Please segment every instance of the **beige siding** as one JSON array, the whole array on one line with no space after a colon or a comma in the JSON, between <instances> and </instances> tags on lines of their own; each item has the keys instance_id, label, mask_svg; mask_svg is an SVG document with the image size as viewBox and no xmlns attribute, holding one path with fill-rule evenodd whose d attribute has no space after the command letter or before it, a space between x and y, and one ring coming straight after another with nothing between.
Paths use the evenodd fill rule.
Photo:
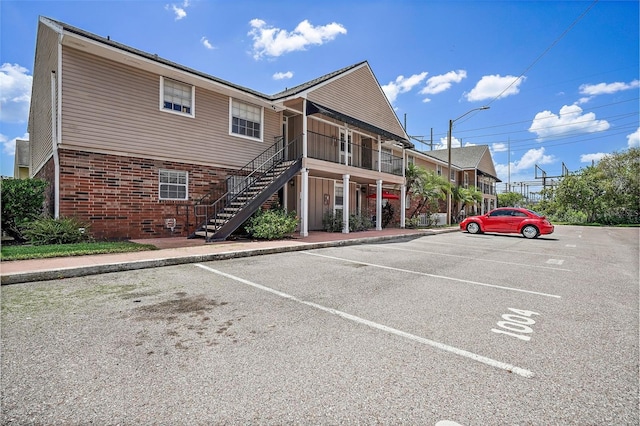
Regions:
<instances>
[{"instance_id":1,"label":"beige siding","mask_svg":"<svg viewBox=\"0 0 640 426\"><path fill-rule=\"evenodd\" d=\"M323 228L322 219L325 212L332 208L334 189L334 181L325 179L317 179L309 178L309 230L322 230ZM330 204L328 205L323 205L323 200L324 194L329 194Z\"/></svg>"},{"instance_id":2,"label":"beige siding","mask_svg":"<svg viewBox=\"0 0 640 426\"><path fill-rule=\"evenodd\" d=\"M51 71L57 70L58 58L58 34L45 25L39 23L37 37L31 99L31 108L29 120L29 132L31 152L31 172L36 174L53 152L52 141L52 111L55 111L52 107L51 80Z\"/></svg>"},{"instance_id":3,"label":"beige siding","mask_svg":"<svg viewBox=\"0 0 640 426\"><path fill-rule=\"evenodd\" d=\"M487 149L481 159L477 167L477 169L489 174L497 177L497 175L491 155L489 150Z\"/></svg>"},{"instance_id":4,"label":"beige siding","mask_svg":"<svg viewBox=\"0 0 640 426\"><path fill-rule=\"evenodd\" d=\"M308 99L315 102L388 131L401 137L404 132L395 114L391 108L378 83L368 66L363 66L330 82L308 93Z\"/></svg>"},{"instance_id":5,"label":"beige siding","mask_svg":"<svg viewBox=\"0 0 640 426\"><path fill-rule=\"evenodd\" d=\"M428 171L432 171L435 173L437 170L437 166L436 164L421 157L416 156L415 159L415 165L423 168L427 170ZM447 167L445 166L444 165L443 170Z\"/></svg>"},{"instance_id":6,"label":"beige siding","mask_svg":"<svg viewBox=\"0 0 640 426\"><path fill-rule=\"evenodd\" d=\"M335 183L342 183L342 180L336 180L316 178L309 178L309 230L323 230L323 225L322 221L325 213L334 209L334 193ZM356 214L356 184L350 181L349 190L349 209L351 213ZM363 201L362 210L362 214L368 215L366 205ZM329 195L329 204L324 204L324 195Z\"/></svg>"},{"instance_id":7,"label":"beige siding","mask_svg":"<svg viewBox=\"0 0 640 426\"><path fill-rule=\"evenodd\" d=\"M265 108L264 115L264 141L260 142L229 135L229 97L196 87L195 94L195 119L163 111L159 107L160 76L65 47L63 51L63 113L62 143L66 148L112 153L121 153L152 158L165 158L180 162L199 163L235 167L241 167L275 142L275 138L281 134L281 115Z\"/></svg>"}]
</instances>

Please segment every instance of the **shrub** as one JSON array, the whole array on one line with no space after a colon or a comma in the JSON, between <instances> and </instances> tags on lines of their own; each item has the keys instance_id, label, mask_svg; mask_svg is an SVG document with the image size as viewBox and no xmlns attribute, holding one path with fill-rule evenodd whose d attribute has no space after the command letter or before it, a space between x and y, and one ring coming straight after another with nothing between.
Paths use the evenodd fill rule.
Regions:
<instances>
[{"instance_id":1,"label":"shrub","mask_svg":"<svg viewBox=\"0 0 640 426\"><path fill-rule=\"evenodd\" d=\"M333 210L329 210L324 213L322 222L323 224L323 229L327 232L341 232L343 228L342 210L338 210L338 214L335 214Z\"/></svg>"},{"instance_id":2,"label":"shrub","mask_svg":"<svg viewBox=\"0 0 640 426\"><path fill-rule=\"evenodd\" d=\"M45 197L44 192L47 185L46 181L38 179L0 179L0 188L2 209L1 216L1 227L3 232L12 237L17 241L21 242L25 240L21 230L24 224L36 220L42 215Z\"/></svg>"},{"instance_id":3,"label":"shrub","mask_svg":"<svg viewBox=\"0 0 640 426\"><path fill-rule=\"evenodd\" d=\"M264 239L268 240L279 239L295 231L298 224L298 219L294 210L288 213L281 209L272 209L270 210L258 211L253 217L249 219L248 223L245 228L250 237L258 239Z\"/></svg>"},{"instance_id":4,"label":"shrub","mask_svg":"<svg viewBox=\"0 0 640 426\"><path fill-rule=\"evenodd\" d=\"M349 228L350 232L364 231L373 227L373 223L372 223L371 219L365 216L352 214L349 218Z\"/></svg>"},{"instance_id":5,"label":"shrub","mask_svg":"<svg viewBox=\"0 0 640 426\"><path fill-rule=\"evenodd\" d=\"M405 220L405 227L408 228L418 228L420 224L420 218L418 217L412 217Z\"/></svg>"},{"instance_id":6,"label":"shrub","mask_svg":"<svg viewBox=\"0 0 640 426\"><path fill-rule=\"evenodd\" d=\"M338 210L335 214L332 210L326 211L323 217L323 229L327 232L341 232L343 229L344 223L342 219L342 210ZM373 222L368 217L354 214L349 215L349 231L351 232L364 231L373 227Z\"/></svg>"},{"instance_id":7,"label":"shrub","mask_svg":"<svg viewBox=\"0 0 640 426\"><path fill-rule=\"evenodd\" d=\"M42 218L24 225L22 232L31 244L36 245L63 244L68 244L84 242L93 240L87 230L89 226L74 218L61 218L57 219L49 218Z\"/></svg>"}]
</instances>

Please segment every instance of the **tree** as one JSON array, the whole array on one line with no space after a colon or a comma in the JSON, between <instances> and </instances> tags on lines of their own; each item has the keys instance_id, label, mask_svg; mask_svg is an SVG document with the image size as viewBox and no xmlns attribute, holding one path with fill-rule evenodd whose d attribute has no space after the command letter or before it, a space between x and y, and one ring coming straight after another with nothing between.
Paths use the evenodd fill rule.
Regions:
<instances>
[{"instance_id":1,"label":"tree","mask_svg":"<svg viewBox=\"0 0 640 426\"><path fill-rule=\"evenodd\" d=\"M450 190L450 184L441 176L432 171L428 171L422 167L410 163L405 174L407 181L408 192L411 198L418 201L415 209L409 217L410 218L416 217L427 210L427 213L432 213L437 207L438 200L442 200L446 199L446 195Z\"/></svg>"},{"instance_id":2,"label":"tree","mask_svg":"<svg viewBox=\"0 0 640 426\"><path fill-rule=\"evenodd\" d=\"M469 186L468 188L460 188L458 192L459 196L459 200L462 204L460 209L464 209L466 205L474 204L482 202L483 196L481 191L477 187L473 186Z\"/></svg>"},{"instance_id":3,"label":"tree","mask_svg":"<svg viewBox=\"0 0 640 426\"><path fill-rule=\"evenodd\" d=\"M584 212L587 216L587 221L591 222L595 222L597 217L603 213L605 209L604 197L605 189L604 191L603 174L594 166L590 166L577 172L564 177L561 181L556 190L556 201L560 204L575 210Z\"/></svg>"},{"instance_id":4,"label":"tree","mask_svg":"<svg viewBox=\"0 0 640 426\"><path fill-rule=\"evenodd\" d=\"M577 172L564 177L560 181L555 191L555 201L562 210L572 209L587 215L587 222L598 222L607 224L628 223L640 223L640 184L639 180L640 172L640 148L632 148L620 153L614 153L602 159L598 164L584 168Z\"/></svg>"},{"instance_id":5,"label":"tree","mask_svg":"<svg viewBox=\"0 0 640 426\"><path fill-rule=\"evenodd\" d=\"M498 201L498 207L513 207L519 205L523 201L524 197L520 193L514 192L506 192L497 195Z\"/></svg>"},{"instance_id":6,"label":"tree","mask_svg":"<svg viewBox=\"0 0 640 426\"><path fill-rule=\"evenodd\" d=\"M20 242L25 241L21 228L27 223L36 220L42 216L45 197L44 192L47 186L47 182L39 179L0 179L0 186L2 210L1 226L3 231L8 235Z\"/></svg>"},{"instance_id":7,"label":"tree","mask_svg":"<svg viewBox=\"0 0 640 426\"><path fill-rule=\"evenodd\" d=\"M617 153L605 157L598 163L597 167L602 173L606 183L605 188L605 201L608 206L607 214L616 222L633 223L639 223L640 195L640 148L631 148L625 152Z\"/></svg>"}]
</instances>

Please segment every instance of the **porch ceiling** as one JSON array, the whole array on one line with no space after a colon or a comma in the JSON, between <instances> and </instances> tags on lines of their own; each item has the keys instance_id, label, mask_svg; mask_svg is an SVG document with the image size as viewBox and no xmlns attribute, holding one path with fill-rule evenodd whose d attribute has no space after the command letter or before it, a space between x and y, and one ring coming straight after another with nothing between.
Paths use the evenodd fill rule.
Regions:
<instances>
[{"instance_id":1,"label":"porch ceiling","mask_svg":"<svg viewBox=\"0 0 640 426\"><path fill-rule=\"evenodd\" d=\"M405 178L401 176L358 168L324 161L310 158L304 158L302 167L308 168L310 177L320 177L324 178L342 180L345 174L350 175L350 179L359 183L366 184L375 184L377 180L382 180L384 184L401 185L405 183Z\"/></svg>"},{"instance_id":2,"label":"porch ceiling","mask_svg":"<svg viewBox=\"0 0 640 426\"><path fill-rule=\"evenodd\" d=\"M308 100L307 101L306 115L312 115L318 113L344 122L375 134L378 134L388 139L396 141L400 143L406 148L414 148L414 145L403 137L397 135L373 125L349 116L318 104Z\"/></svg>"}]
</instances>

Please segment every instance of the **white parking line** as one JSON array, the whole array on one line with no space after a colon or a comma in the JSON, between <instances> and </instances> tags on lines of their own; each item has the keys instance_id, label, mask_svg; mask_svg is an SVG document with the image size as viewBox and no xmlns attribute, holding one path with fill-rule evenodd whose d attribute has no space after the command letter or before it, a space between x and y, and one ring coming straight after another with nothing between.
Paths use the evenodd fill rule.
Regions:
<instances>
[{"instance_id":1,"label":"white parking line","mask_svg":"<svg viewBox=\"0 0 640 426\"><path fill-rule=\"evenodd\" d=\"M244 279L209 267L202 264L196 264L194 265L211 272L242 283L292 301L326 312L357 323L411 340L420 343L448 352L497 368L517 374L523 377L530 378L534 376L533 372L516 366L486 357L461 349L418 336L377 323L340 311L311 302L303 300L291 295Z\"/></svg>"},{"instance_id":2,"label":"white parking line","mask_svg":"<svg viewBox=\"0 0 640 426\"><path fill-rule=\"evenodd\" d=\"M493 252L501 252L516 253L520 253L530 255L549 256L549 253L542 253L526 251L519 250L505 249L498 249L491 247L488 248ZM436 242L429 240L429 245L441 245L457 247L469 248L469 245L459 244L446 243ZM575 258L575 256L567 255L563 253L558 255L567 258ZM482 248L481 246L477 248Z\"/></svg>"},{"instance_id":3,"label":"white parking line","mask_svg":"<svg viewBox=\"0 0 640 426\"><path fill-rule=\"evenodd\" d=\"M483 262L484 263L497 263L510 265L517 266L521 266L529 268L537 268L553 270L560 271L572 272L571 270L567 269L527 264L494 260L482 258L468 256L449 254L419 250L400 248L401 247L383 246L385 247L379 246L375 248L398 250L413 252L417 252L423 254L428 254L442 256L455 257L465 259L469 259Z\"/></svg>"},{"instance_id":4,"label":"white parking line","mask_svg":"<svg viewBox=\"0 0 640 426\"><path fill-rule=\"evenodd\" d=\"M299 252L308 255L321 257L354 263L385 269L401 272L424 276L459 282L467 284L482 286L500 289L537 295L561 299L562 296L545 293L521 289L496 285L478 282L456 278L420 272L398 268L358 261L315 253L309 252Z\"/></svg>"}]
</instances>

